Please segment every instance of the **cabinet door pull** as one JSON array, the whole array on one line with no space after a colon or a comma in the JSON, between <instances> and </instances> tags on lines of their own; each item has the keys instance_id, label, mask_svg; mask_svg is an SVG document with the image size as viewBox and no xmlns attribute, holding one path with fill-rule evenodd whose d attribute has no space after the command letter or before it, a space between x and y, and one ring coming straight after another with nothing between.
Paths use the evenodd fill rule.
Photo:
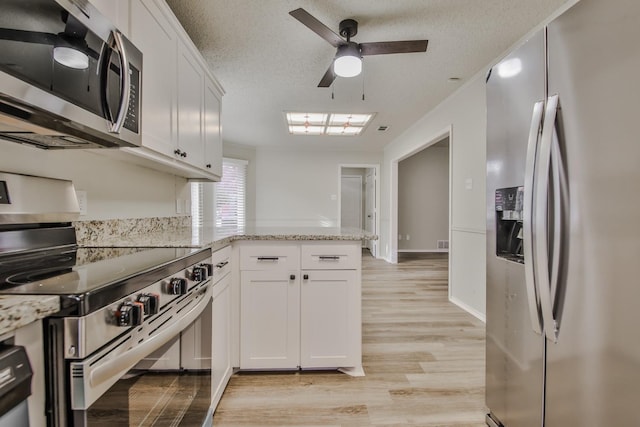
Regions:
<instances>
[{"instance_id":1,"label":"cabinet door pull","mask_svg":"<svg viewBox=\"0 0 640 427\"><path fill-rule=\"evenodd\" d=\"M295 280L295 277L297 277L293 274L290 275L290 280Z\"/></svg>"},{"instance_id":2,"label":"cabinet door pull","mask_svg":"<svg viewBox=\"0 0 640 427\"><path fill-rule=\"evenodd\" d=\"M217 264L216 263L216 268L222 268L228 264L228 261L223 261L225 262L221 262Z\"/></svg>"},{"instance_id":3,"label":"cabinet door pull","mask_svg":"<svg viewBox=\"0 0 640 427\"><path fill-rule=\"evenodd\" d=\"M304 274L303 277L304 280L308 280L309 279L309 275L308 274Z\"/></svg>"},{"instance_id":4,"label":"cabinet door pull","mask_svg":"<svg viewBox=\"0 0 640 427\"><path fill-rule=\"evenodd\" d=\"M340 256L326 256L320 255L319 258L320 261L336 261L340 260Z\"/></svg>"},{"instance_id":5,"label":"cabinet door pull","mask_svg":"<svg viewBox=\"0 0 640 427\"><path fill-rule=\"evenodd\" d=\"M279 257L257 257L257 260L260 261L278 261L279 259Z\"/></svg>"}]
</instances>

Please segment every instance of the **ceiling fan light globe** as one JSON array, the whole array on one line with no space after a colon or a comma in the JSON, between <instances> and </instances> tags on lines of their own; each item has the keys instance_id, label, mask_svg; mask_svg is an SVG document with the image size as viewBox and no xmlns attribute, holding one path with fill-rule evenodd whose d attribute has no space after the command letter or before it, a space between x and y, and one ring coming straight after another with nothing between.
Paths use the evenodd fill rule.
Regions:
<instances>
[{"instance_id":1,"label":"ceiling fan light globe","mask_svg":"<svg viewBox=\"0 0 640 427\"><path fill-rule=\"evenodd\" d=\"M85 53L71 47L63 46L56 46L53 50L53 56L55 61L60 64L74 69L83 70L87 69L89 66L89 58Z\"/></svg>"},{"instance_id":2,"label":"ceiling fan light globe","mask_svg":"<svg viewBox=\"0 0 640 427\"><path fill-rule=\"evenodd\" d=\"M352 77L356 76L360 74L362 70L362 61L359 57L351 56L342 56L335 59L334 64L334 70L335 74L341 77Z\"/></svg>"}]
</instances>

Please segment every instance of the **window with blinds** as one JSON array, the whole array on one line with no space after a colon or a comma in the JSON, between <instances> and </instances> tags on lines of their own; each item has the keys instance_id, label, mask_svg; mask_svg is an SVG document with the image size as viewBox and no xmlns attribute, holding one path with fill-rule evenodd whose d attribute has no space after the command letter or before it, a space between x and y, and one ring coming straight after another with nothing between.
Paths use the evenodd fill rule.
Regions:
<instances>
[{"instance_id":1,"label":"window with blinds","mask_svg":"<svg viewBox=\"0 0 640 427\"><path fill-rule=\"evenodd\" d=\"M196 231L199 227L211 226L213 216L213 224L217 227L222 227L237 230L244 230L246 213L245 206L247 165L248 161L228 158L223 158L223 173L221 181L213 184L213 194L211 194L211 185L198 182L191 183L191 207L192 225Z\"/></svg>"},{"instance_id":2,"label":"window with blinds","mask_svg":"<svg viewBox=\"0 0 640 427\"><path fill-rule=\"evenodd\" d=\"M221 181L214 184L214 203L215 225L217 227L236 229L244 229L246 212L245 207L247 165L247 161L243 160L223 158L223 175Z\"/></svg>"},{"instance_id":3,"label":"window with blinds","mask_svg":"<svg viewBox=\"0 0 640 427\"><path fill-rule=\"evenodd\" d=\"M204 187L201 183L191 183L191 206L192 226L195 228L202 227L204 224Z\"/></svg>"}]
</instances>

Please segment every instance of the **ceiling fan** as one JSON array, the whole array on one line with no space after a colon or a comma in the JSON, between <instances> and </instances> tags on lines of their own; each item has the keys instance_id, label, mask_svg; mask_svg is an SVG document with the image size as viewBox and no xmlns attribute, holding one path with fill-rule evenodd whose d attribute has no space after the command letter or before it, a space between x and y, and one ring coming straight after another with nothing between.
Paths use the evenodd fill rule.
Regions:
<instances>
[{"instance_id":1,"label":"ceiling fan","mask_svg":"<svg viewBox=\"0 0 640 427\"><path fill-rule=\"evenodd\" d=\"M344 77L352 77L360 74L362 67L362 56L401 53L426 52L428 40L393 41L362 43L351 42L351 38L357 34L358 22L353 19L345 19L339 23L339 35L334 32L321 22L301 7L288 13L293 17L313 31L332 45L337 48L337 53L332 63L320 81L317 87L330 87L337 76Z\"/></svg>"}]
</instances>

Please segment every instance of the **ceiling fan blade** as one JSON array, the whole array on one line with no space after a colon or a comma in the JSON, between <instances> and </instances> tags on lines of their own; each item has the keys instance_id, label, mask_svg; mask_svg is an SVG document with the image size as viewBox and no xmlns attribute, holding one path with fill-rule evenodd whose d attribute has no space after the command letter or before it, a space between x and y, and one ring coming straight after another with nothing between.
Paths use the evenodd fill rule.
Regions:
<instances>
[{"instance_id":1,"label":"ceiling fan blade","mask_svg":"<svg viewBox=\"0 0 640 427\"><path fill-rule=\"evenodd\" d=\"M364 56L371 55L388 54L403 53L424 52L427 50L428 40L413 40L411 41L397 41L383 42L361 43L360 45L361 54Z\"/></svg>"},{"instance_id":2,"label":"ceiling fan blade","mask_svg":"<svg viewBox=\"0 0 640 427\"><path fill-rule=\"evenodd\" d=\"M333 61L331 64L318 85L318 87L330 87L334 80L335 80L336 76L333 69Z\"/></svg>"},{"instance_id":3,"label":"ceiling fan blade","mask_svg":"<svg viewBox=\"0 0 640 427\"><path fill-rule=\"evenodd\" d=\"M346 42L337 34L302 8L299 8L288 13L313 31L336 48L340 45Z\"/></svg>"}]
</instances>

